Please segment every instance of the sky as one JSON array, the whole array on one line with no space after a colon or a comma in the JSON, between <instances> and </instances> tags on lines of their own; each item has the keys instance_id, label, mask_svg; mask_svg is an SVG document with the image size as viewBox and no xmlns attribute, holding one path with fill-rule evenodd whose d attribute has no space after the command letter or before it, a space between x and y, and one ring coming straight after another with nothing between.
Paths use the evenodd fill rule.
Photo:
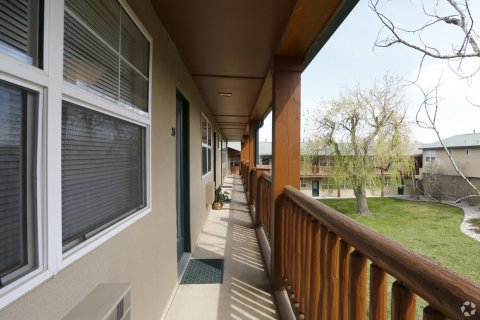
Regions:
<instances>
[{"instance_id":1,"label":"sky","mask_svg":"<svg viewBox=\"0 0 480 320\"><path fill-rule=\"evenodd\" d=\"M368 6L368 0L361 0L302 74L301 102L302 114L302 138L305 138L303 120L307 110L314 110L319 107L320 103L338 97L342 89L358 85L368 88L377 80L381 79L386 72L397 75L408 81L416 80L422 55L398 44L387 48L372 48L379 33L386 35L378 18ZM437 119L437 125L443 138L458 134L480 132L480 107L473 106L466 98L480 105L480 75L475 76L468 81L459 79L444 60L426 59L423 65L418 82L423 88L432 88L441 79L441 86L439 92L439 109ZM425 18L418 0L407 1L403 0L384 1L383 12L399 26L412 28L421 26ZM411 129L413 141L424 143L430 143L438 140L433 130L419 128L414 119L422 98L419 90L413 86L405 86L405 94L407 109L407 115ZM431 32L424 32L423 39L430 39L436 47L450 46L450 39L459 39L460 34L452 29L440 27ZM271 140L271 115L266 118L260 133L260 141ZM476 0L472 2L472 12L480 22L480 2ZM451 12L441 7L440 14L447 14ZM427 7L436 0L424 0ZM467 65L465 70L474 69Z\"/></svg>"}]
</instances>

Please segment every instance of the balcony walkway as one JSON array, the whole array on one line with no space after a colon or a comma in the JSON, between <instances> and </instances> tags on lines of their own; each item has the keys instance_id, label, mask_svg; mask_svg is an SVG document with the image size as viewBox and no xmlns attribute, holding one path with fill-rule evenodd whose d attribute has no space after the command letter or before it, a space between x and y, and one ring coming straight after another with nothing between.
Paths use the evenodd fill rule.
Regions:
<instances>
[{"instance_id":1,"label":"balcony walkway","mask_svg":"<svg viewBox=\"0 0 480 320\"><path fill-rule=\"evenodd\" d=\"M229 204L225 204L224 209L217 211L213 210L208 218L193 254L193 258L201 258L224 259L224 275L222 284L180 284L177 292L168 312L166 319L170 320L213 319L278 319L276 308L271 291L270 283L266 271L253 226L240 176L231 177L227 177L224 186L230 191L232 200Z\"/></svg>"}]
</instances>

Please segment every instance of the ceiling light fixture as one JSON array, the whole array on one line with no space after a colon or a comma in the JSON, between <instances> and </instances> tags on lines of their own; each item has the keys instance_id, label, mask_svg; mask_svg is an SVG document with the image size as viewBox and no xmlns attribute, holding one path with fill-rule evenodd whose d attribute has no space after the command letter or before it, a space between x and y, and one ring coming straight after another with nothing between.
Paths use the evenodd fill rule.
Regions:
<instances>
[{"instance_id":1,"label":"ceiling light fixture","mask_svg":"<svg viewBox=\"0 0 480 320\"><path fill-rule=\"evenodd\" d=\"M230 92L218 92L218 95L221 97L231 97L232 95L232 93Z\"/></svg>"}]
</instances>

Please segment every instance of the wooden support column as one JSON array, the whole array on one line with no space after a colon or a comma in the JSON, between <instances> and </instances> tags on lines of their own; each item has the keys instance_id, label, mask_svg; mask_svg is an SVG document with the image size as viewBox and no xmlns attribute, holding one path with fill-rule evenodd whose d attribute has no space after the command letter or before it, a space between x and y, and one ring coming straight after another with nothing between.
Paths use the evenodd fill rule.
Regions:
<instances>
[{"instance_id":1,"label":"wooden support column","mask_svg":"<svg viewBox=\"0 0 480 320\"><path fill-rule=\"evenodd\" d=\"M300 186L300 120L301 74L303 62L303 58L293 57L276 57L275 60L273 74L273 101L272 112L273 116L272 125L273 142L272 149L272 208L275 215L272 221L273 225L272 230L272 282L275 290L280 291L283 287L281 266L282 258L281 244L283 235L274 228L276 226L275 221L279 212L280 197L285 186L290 185L298 189Z\"/></svg>"},{"instance_id":2,"label":"wooden support column","mask_svg":"<svg viewBox=\"0 0 480 320\"><path fill-rule=\"evenodd\" d=\"M244 162L249 160L248 155L249 157L249 139L248 135L244 135L246 136L243 136L241 144L241 162Z\"/></svg>"},{"instance_id":3,"label":"wooden support column","mask_svg":"<svg viewBox=\"0 0 480 320\"><path fill-rule=\"evenodd\" d=\"M249 151L248 159L252 168L255 166L255 158L256 138L256 130L258 126L258 121L249 121L249 133L248 137Z\"/></svg>"},{"instance_id":4,"label":"wooden support column","mask_svg":"<svg viewBox=\"0 0 480 320\"><path fill-rule=\"evenodd\" d=\"M240 173L242 178L245 179L246 175L245 168L245 164L247 160L248 162L249 143L249 140L247 135L246 135L242 137L241 146L240 158L241 166L241 171ZM244 183L245 183L245 181L241 181Z\"/></svg>"},{"instance_id":5,"label":"wooden support column","mask_svg":"<svg viewBox=\"0 0 480 320\"><path fill-rule=\"evenodd\" d=\"M258 121L251 121L253 120L249 121L249 134L248 138L249 142L249 153L248 158L250 166L249 165L249 170L248 174L250 178L252 177L252 172L254 169L256 165L256 158L255 160L256 152L256 130L258 126ZM248 201L250 205L252 205L254 196L252 192L254 191L254 189L252 183L256 183L256 179L254 180L255 179L250 179L250 184L248 197Z\"/></svg>"}]
</instances>

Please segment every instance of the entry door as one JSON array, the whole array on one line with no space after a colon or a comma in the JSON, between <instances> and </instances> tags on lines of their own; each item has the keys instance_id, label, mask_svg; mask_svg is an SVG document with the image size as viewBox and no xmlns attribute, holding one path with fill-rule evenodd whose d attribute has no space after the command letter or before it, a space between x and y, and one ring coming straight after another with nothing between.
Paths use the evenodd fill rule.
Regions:
<instances>
[{"instance_id":1,"label":"entry door","mask_svg":"<svg viewBox=\"0 0 480 320\"><path fill-rule=\"evenodd\" d=\"M319 195L319 181L312 181L312 197L318 197Z\"/></svg>"},{"instance_id":2,"label":"entry door","mask_svg":"<svg viewBox=\"0 0 480 320\"><path fill-rule=\"evenodd\" d=\"M190 252L190 246L189 213L190 209L189 202L189 161L188 124L188 104L184 98L179 94L177 94L176 107L176 128L175 132L176 136L176 196L177 226L177 260L180 260L185 252Z\"/></svg>"}]
</instances>

